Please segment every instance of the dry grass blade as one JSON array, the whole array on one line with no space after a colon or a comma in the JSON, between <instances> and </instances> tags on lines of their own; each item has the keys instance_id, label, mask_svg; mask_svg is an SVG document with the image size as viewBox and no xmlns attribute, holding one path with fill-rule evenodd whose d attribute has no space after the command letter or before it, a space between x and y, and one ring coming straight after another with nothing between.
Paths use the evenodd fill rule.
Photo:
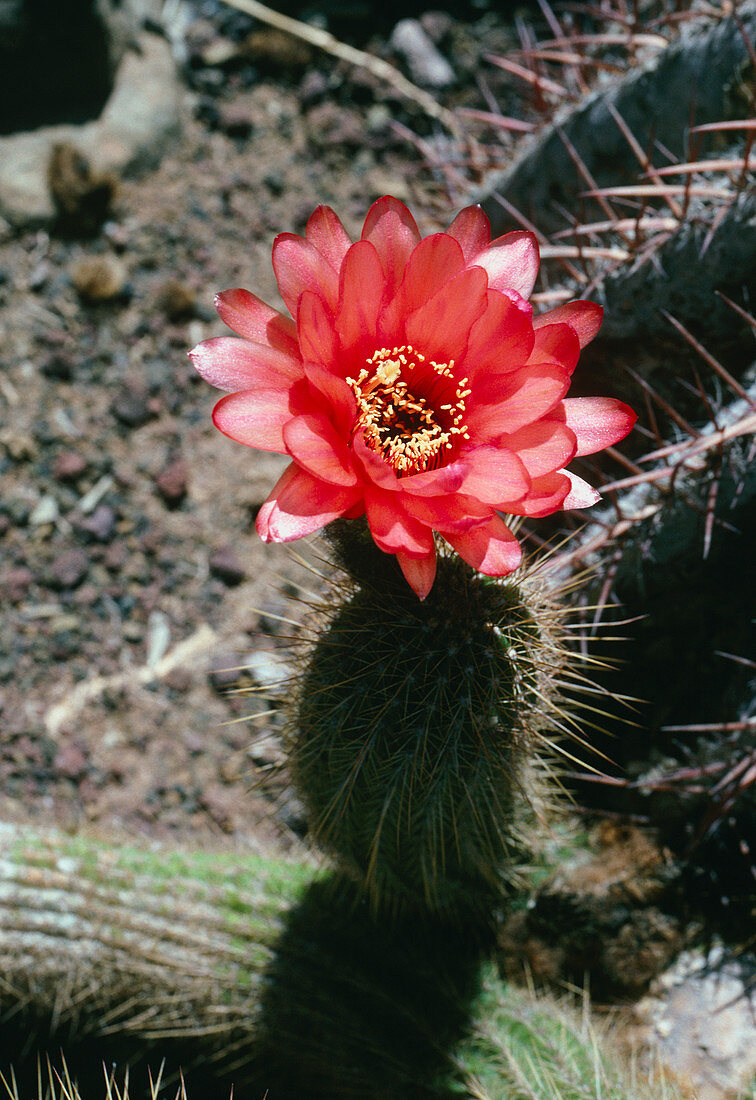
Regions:
<instances>
[{"instance_id":1,"label":"dry grass blade","mask_svg":"<svg viewBox=\"0 0 756 1100\"><path fill-rule=\"evenodd\" d=\"M526 51L520 51L520 55L529 59L545 61L583 68L590 67L610 72L623 73L625 69L621 65L611 63L601 59L583 56L578 53L537 48Z\"/></svg>"},{"instance_id":2,"label":"dry grass blade","mask_svg":"<svg viewBox=\"0 0 756 1100\"><path fill-rule=\"evenodd\" d=\"M437 102L434 97L407 79L393 66L382 59L366 53L336 39L333 35L319 27L304 23L276 11L255 0L223 0L230 6L248 14L266 24L289 34L350 64L368 71L392 86L401 94L418 105L426 114L440 122L458 141L463 139L459 122L454 114Z\"/></svg>"},{"instance_id":3,"label":"dry grass blade","mask_svg":"<svg viewBox=\"0 0 756 1100\"><path fill-rule=\"evenodd\" d=\"M540 43L542 47L553 48L576 46L625 46L632 48L639 46L656 46L660 48L667 48L668 40L660 35L641 33L634 33L626 35L602 33L600 34L578 34L573 36L551 39ZM607 18L605 12L603 18Z\"/></svg>"}]
</instances>

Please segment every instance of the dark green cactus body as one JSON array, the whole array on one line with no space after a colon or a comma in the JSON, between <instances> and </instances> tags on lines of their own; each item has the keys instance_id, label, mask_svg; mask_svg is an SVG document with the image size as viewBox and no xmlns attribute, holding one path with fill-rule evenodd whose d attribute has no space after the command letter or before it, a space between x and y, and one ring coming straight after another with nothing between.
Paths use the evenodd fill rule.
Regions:
<instances>
[{"instance_id":1,"label":"dark green cactus body","mask_svg":"<svg viewBox=\"0 0 756 1100\"><path fill-rule=\"evenodd\" d=\"M495 582L479 576L455 556L441 558L436 582L427 600L421 603L401 575L393 557L381 553L350 524L342 524L331 535L340 561L359 582L350 595L339 604L304 667L289 750L295 780L307 805L309 824L318 842L338 859L342 869L366 888L375 906L397 911L417 910L465 919L474 914L491 913L522 856L515 820L522 815L527 757L533 756L533 710L540 705L544 642L531 605L518 582Z\"/></svg>"}]
</instances>

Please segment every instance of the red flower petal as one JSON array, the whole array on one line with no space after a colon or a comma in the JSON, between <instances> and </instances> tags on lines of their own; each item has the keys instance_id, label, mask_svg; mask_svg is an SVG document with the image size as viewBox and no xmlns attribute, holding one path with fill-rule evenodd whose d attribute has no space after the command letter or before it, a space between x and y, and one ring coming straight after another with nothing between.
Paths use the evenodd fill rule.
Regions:
<instances>
[{"instance_id":1,"label":"red flower petal","mask_svg":"<svg viewBox=\"0 0 756 1100\"><path fill-rule=\"evenodd\" d=\"M550 324L534 330L535 342L528 361L528 365L541 363L549 361L559 363L572 373L578 361L580 349L579 339L575 331L569 324Z\"/></svg>"},{"instance_id":2,"label":"red flower petal","mask_svg":"<svg viewBox=\"0 0 756 1100\"><path fill-rule=\"evenodd\" d=\"M304 369L310 390L310 411L314 409L328 415L344 439L349 439L356 415L356 400L353 392L344 380L327 368L315 363L305 363Z\"/></svg>"},{"instance_id":3,"label":"red flower petal","mask_svg":"<svg viewBox=\"0 0 756 1100\"><path fill-rule=\"evenodd\" d=\"M358 480L353 468L349 451L343 439L325 417L307 414L295 417L287 422L283 429L283 438L288 452L297 463L318 479L337 485L355 486Z\"/></svg>"},{"instance_id":4,"label":"red flower petal","mask_svg":"<svg viewBox=\"0 0 756 1100\"><path fill-rule=\"evenodd\" d=\"M629 433L637 419L635 412L627 405L615 399L605 397L569 398L563 400L562 404L566 417L566 424L577 436L577 456L594 453L621 440Z\"/></svg>"},{"instance_id":5,"label":"red flower petal","mask_svg":"<svg viewBox=\"0 0 756 1100\"><path fill-rule=\"evenodd\" d=\"M389 553L402 552L410 556L419 557L429 554L434 545L431 530L410 516L401 506L396 494L385 492L379 489L366 487L365 492L366 515L374 540L381 549Z\"/></svg>"},{"instance_id":6,"label":"red flower petal","mask_svg":"<svg viewBox=\"0 0 756 1100\"><path fill-rule=\"evenodd\" d=\"M204 379L217 388L232 392L253 388L280 389L283 393L295 382L303 377L302 364L288 353L264 344L258 344L236 337L218 337L204 341L189 352L189 356L195 368Z\"/></svg>"},{"instance_id":7,"label":"red flower petal","mask_svg":"<svg viewBox=\"0 0 756 1100\"><path fill-rule=\"evenodd\" d=\"M330 207L323 205L319 205L308 220L305 232L306 239L317 249L335 271L339 271L345 255L352 242L338 217Z\"/></svg>"},{"instance_id":8,"label":"red flower petal","mask_svg":"<svg viewBox=\"0 0 756 1100\"><path fill-rule=\"evenodd\" d=\"M561 420L543 419L526 426L515 433L502 438L501 443L517 455L531 478L537 478L561 469L576 455L575 435Z\"/></svg>"},{"instance_id":9,"label":"red flower petal","mask_svg":"<svg viewBox=\"0 0 756 1100\"><path fill-rule=\"evenodd\" d=\"M541 418L557 405L569 387L569 378L566 372L556 364L541 364L526 367L497 379L492 379L490 384L477 383L470 400L472 404L466 415L466 422L471 439L476 443L483 444L515 432Z\"/></svg>"},{"instance_id":10,"label":"red flower petal","mask_svg":"<svg viewBox=\"0 0 756 1100\"><path fill-rule=\"evenodd\" d=\"M566 469L564 472L571 484L570 490L562 505L562 509L579 509L591 507L601 499L600 494L584 480Z\"/></svg>"},{"instance_id":11,"label":"red flower petal","mask_svg":"<svg viewBox=\"0 0 756 1100\"><path fill-rule=\"evenodd\" d=\"M486 249L490 243L490 222L479 204L467 207L460 211L446 230L447 234L455 239L460 244L466 262L471 263L474 257Z\"/></svg>"},{"instance_id":12,"label":"red flower petal","mask_svg":"<svg viewBox=\"0 0 756 1100\"><path fill-rule=\"evenodd\" d=\"M502 505L501 510L510 514L528 516L536 518L549 515L561 508L566 497L570 490L571 483L564 470L533 479L531 489L524 499L507 506Z\"/></svg>"},{"instance_id":13,"label":"red flower petal","mask_svg":"<svg viewBox=\"0 0 756 1100\"><path fill-rule=\"evenodd\" d=\"M224 434L247 446L268 451L284 452L283 426L299 409L293 406L291 391L256 389L232 393L223 398L215 405L212 416L215 426Z\"/></svg>"},{"instance_id":14,"label":"red flower petal","mask_svg":"<svg viewBox=\"0 0 756 1100\"><path fill-rule=\"evenodd\" d=\"M344 488L324 483L300 468L293 462L286 469L267 500L259 510L256 521L256 528L263 541L287 542L315 532L353 507L359 498L359 489Z\"/></svg>"},{"instance_id":15,"label":"red flower petal","mask_svg":"<svg viewBox=\"0 0 756 1100\"><path fill-rule=\"evenodd\" d=\"M226 325L240 336L257 343L264 343L284 351L296 358L299 354L296 327L291 319L286 317L245 289L238 288L224 291L216 295L214 303L219 315Z\"/></svg>"},{"instance_id":16,"label":"red flower petal","mask_svg":"<svg viewBox=\"0 0 756 1100\"><path fill-rule=\"evenodd\" d=\"M512 572L519 566L522 556L522 550L515 536L499 516L493 514L486 524L476 527L464 534L454 535L443 532L444 537L458 554L474 568L487 575L496 576L503 576Z\"/></svg>"},{"instance_id":17,"label":"red flower petal","mask_svg":"<svg viewBox=\"0 0 756 1100\"><path fill-rule=\"evenodd\" d=\"M335 362L338 351L338 342L334 328L333 319L319 295L306 290L300 297L297 319L297 324L299 335L299 346L303 360L329 366Z\"/></svg>"},{"instance_id":18,"label":"red flower petal","mask_svg":"<svg viewBox=\"0 0 756 1100\"><path fill-rule=\"evenodd\" d=\"M458 361L465 351L471 326L485 309L487 294L487 281L485 273L479 268L470 268L451 279L433 296L407 318L405 325L405 334L409 343L424 353L427 358L432 358L439 362Z\"/></svg>"},{"instance_id":19,"label":"red flower petal","mask_svg":"<svg viewBox=\"0 0 756 1100\"><path fill-rule=\"evenodd\" d=\"M276 237L273 245L272 262L281 296L293 317L297 316L299 300L304 291L311 290L320 296L329 308L335 308L338 294L338 274L317 248L310 242L294 234L284 233Z\"/></svg>"},{"instance_id":20,"label":"red flower petal","mask_svg":"<svg viewBox=\"0 0 756 1100\"><path fill-rule=\"evenodd\" d=\"M527 361L534 343L534 338L531 320L507 296L499 292L488 290L485 309L482 315L472 326L466 352L464 370L471 381L483 375L507 373L521 368Z\"/></svg>"},{"instance_id":21,"label":"red flower petal","mask_svg":"<svg viewBox=\"0 0 756 1100\"><path fill-rule=\"evenodd\" d=\"M514 290L524 298L529 298L536 280L540 259L538 244L534 234L523 231L515 231L498 238L470 261L488 272L490 288L498 291Z\"/></svg>"},{"instance_id":22,"label":"red flower petal","mask_svg":"<svg viewBox=\"0 0 756 1100\"><path fill-rule=\"evenodd\" d=\"M405 205L398 200L389 196L384 196L373 204L367 214L362 231L362 239L370 241L375 247L381 261L389 296L394 294L404 274L405 268L412 252L421 239L415 220Z\"/></svg>"},{"instance_id":23,"label":"red flower petal","mask_svg":"<svg viewBox=\"0 0 756 1100\"><path fill-rule=\"evenodd\" d=\"M436 572L436 554L435 547L431 552L421 557L410 556L400 551L396 553L397 560L407 581L421 601L427 597L434 583Z\"/></svg>"},{"instance_id":24,"label":"red flower petal","mask_svg":"<svg viewBox=\"0 0 756 1100\"><path fill-rule=\"evenodd\" d=\"M425 526L434 529L462 533L487 521L491 514L491 508L468 495L456 493L430 497L406 496L400 498L403 506L408 514Z\"/></svg>"},{"instance_id":25,"label":"red flower petal","mask_svg":"<svg viewBox=\"0 0 756 1100\"><path fill-rule=\"evenodd\" d=\"M371 354L377 349L377 324L384 297L385 282L382 265L375 246L368 241L359 241L349 249L341 269L338 311L335 326L342 348L352 350L362 360ZM361 360L359 366L365 366Z\"/></svg>"},{"instance_id":26,"label":"red flower petal","mask_svg":"<svg viewBox=\"0 0 756 1100\"><path fill-rule=\"evenodd\" d=\"M400 287L381 320L381 330L387 342L395 343L403 331L405 318L440 290L451 278L465 270L465 263L461 248L458 243L446 234L440 233L422 239L409 258Z\"/></svg>"},{"instance_id":27,"label":"red flower petal","mask_svg":"<svg viewBox=\"0 0 756 1100\"><path fill-rule=\"evenodd\" d=\"M466 453L464 457L466 472L461 488L463 493L487 504L495 505L502 501L512 501L520 499L529 491L531 481L519 457L503 447L480 446Z\"/></svg>"},{"instance_id":28,"label":"red flower petal","mask_svg":"<svg viewBox=\"0 0 756 1100\"><path fill-rule=\"evenodd\" d=\"M575 300L538 315L532 320L535 329L550 325L564 323L568 324L575 332L578 337L581 349L591 342L599 330L603 317L603 308L597 304L590 301Z\"/></svg>"}]
</instances>

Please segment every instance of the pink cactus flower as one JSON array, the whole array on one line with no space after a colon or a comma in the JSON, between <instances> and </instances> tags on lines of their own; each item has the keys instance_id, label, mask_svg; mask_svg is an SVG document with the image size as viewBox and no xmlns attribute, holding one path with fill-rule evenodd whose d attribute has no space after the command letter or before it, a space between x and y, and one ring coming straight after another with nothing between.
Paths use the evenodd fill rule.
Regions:
<instances>
[{"instance_id":1,"label":"pink cactus flower","mask_svg":"<svg viewBox=\"0 0 756 1100\"><path fill-rule=\"evenodd\" d=\"M564 468L570 460L616 443L630 431L636 418L629 406L610 398L565 398L580 351L597 333L603 312L594 302L574 301L534 317L528 300L540 265L537 241L529 232L511 232L491 242L489 223L479 206L462 209L446 231L422 239L412 215L400 201L384 196L369 209L359 241L353 243L332 209L320 205L309 219L304 237L284 232L273 243L273 265L280 292L293 321L242 288L225 291L215 298L219 316L239 336L208 339L189 352L195 367L210 384L229 392L214 406L213 423L225 435L248 446L289 455L291 461L257 516L257 531L265 541L291 541L316 531L338 518L365 515L373 538L382 551L395 555L407 581L422 600L431 589L436 571L435 531L472 567L493 577L511 573L521 561L521 547L500 514L543 516L560 509L589 507L600 498L596 490Z\"/></svg>"}]
</instances>

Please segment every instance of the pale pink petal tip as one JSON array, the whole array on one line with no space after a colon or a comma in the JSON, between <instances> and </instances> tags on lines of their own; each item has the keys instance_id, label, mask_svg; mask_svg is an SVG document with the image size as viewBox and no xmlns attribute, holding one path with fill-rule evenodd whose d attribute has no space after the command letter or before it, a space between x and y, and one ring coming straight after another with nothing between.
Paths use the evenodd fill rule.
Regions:
<instances>
[{"instance_id":1,"label":"pale pink petal tip","mask_svg":"<svg viewBox=\"0 0 756 1100\"><path fill-rule=\"evenodd\" d=\"M530 298L536 280L540 261L540 254L537 240L533 233L522 231L513 231L497 239L471 260L475 265L483 267L488 272L490 289L502 291L513 290L526 299Z\"/></svg>"},{"instance_id":2,"label":"pale pink petal tip","mask_svg":"<svg viewBox=\"0 0 756 1100\"><path fill-rule=\"evenodd\" d=\"M637 419L637 414L627 405L616 399L605 397L565 398L563 404L567 425L575 434L577 441L577 456L591 454L613 445L623 439L631 430Z\"/></svg>"},{"instance_id":3,"label":"pale pink petal tip","mask_svg":"<svg viewBox=\"0 0 756 1100\"><path fill-rule=\"evenodd\" d=\"M590 508L601 499L600 493L581 478L568 470L559 471L567 475L571 483L571 489L562 504L563 510Z\"/></svg>"}]
</instances>

